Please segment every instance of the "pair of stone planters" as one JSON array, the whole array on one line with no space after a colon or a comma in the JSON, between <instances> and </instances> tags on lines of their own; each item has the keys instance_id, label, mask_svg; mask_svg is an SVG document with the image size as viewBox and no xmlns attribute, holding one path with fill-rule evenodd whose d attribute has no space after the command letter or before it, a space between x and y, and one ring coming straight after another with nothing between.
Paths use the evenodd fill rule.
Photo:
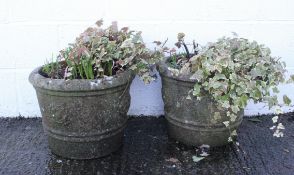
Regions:
<instances>
[{"instance_id":1,"label":"pair of stone planters","mask_svg":"<svg viewBox=\"0 0 294 175\"><path fill-rule=\"evenodd\" d=\"M121 146L123 138L123 131L127 123L127 113L130 103L129 86L133 77L131 73L127 71L117 75L111 79L95 80L69 80L45 78L40 72L41 68L36 68L30 75L29 79L36 90L38 100L42 115L42 121L44 129L48 137L49 146L54 153L68 158L79 159L90 159L104 156L116 150ZM215 103L208 96L199 101L194 97L187 99L188 92L193 88L195 82L186 77L178 77L172 76L165 63L159 63L159 71L162 78L162 88L163 98L165 105L165 116L167 120L169 136L187 145L198 146L205 144L212 146L219 146L227 144L230 131L235 130L241 123L243 116L243 110L239 114L237 120L226 128L223 122L229 120L226 115L226 111L217 110ZM213 117L215 112L220 112L222 117L217 120Z\"/></svg>"},{"instance_id":2,"label":"pair of stone planters","mask_svg":"<svg viewBox=\"0 0 294 175\"><path fill-rule=\"evenodd\" d=\"M29 80L36 90L38 100L42 116L42 122L44 130L48 137L49 148L56 154L67 158L78 159L90 159L104 156L116 150L121 146L123 137L123 131L127 123L127 113L130 103L129 86L133 77L131 73L127 71L123 73L116 75L111 79L86 80L82 79L69 80L45 78L40 72L41 68L37 68L29 75Z\"/></svg>"}]
</instances>

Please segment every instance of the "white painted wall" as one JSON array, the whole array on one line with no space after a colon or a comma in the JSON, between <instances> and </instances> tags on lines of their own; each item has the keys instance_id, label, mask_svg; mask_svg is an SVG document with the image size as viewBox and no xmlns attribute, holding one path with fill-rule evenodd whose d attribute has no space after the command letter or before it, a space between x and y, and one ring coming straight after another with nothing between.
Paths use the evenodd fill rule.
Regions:
<instances>
[{"instance_id":1,"label":"white painted wall","mask_svg":"<svg viewBox=\"0 0 294 175\"><path fill-rule=\"evenodd\" d=\"M184 1L160 0L73 0L69 1L55 0L0 0L0 109L0 117L12 117L20 115L28 117L41 116L34 91L27 79L28 75L33 68L44 63L46 59L50 59L52 53L56 54L59 50L63 48L88 26L94 24L96 20L102 18L109 24L113 20L118 20L120 26L127 26L137 30L142 30L145 42L150 43L154 40L165 40L168 36L170 45L176 40L176 33L185 32L188 40L196 39L199 43L204 44L209 41L213 41L223 35L229 35L233 30L241 36L256 40L269 46L272 50L273 55L280 56L287 64L289 72L294 73L294 0L188 0ZM146 86L136 78L131 87L132 103L128 114L137 115L163 115L163 105L161 97L161 83L160 79L150 85ZM249 104L246 110L246 114L253 115L260 113L270 113L263 104L255 105ZM293 85L282 86L282 93L287 93L294 101L294 96L292 92ZM289 107L286 111L294 109Z\"/></svg>"}]
</instances>

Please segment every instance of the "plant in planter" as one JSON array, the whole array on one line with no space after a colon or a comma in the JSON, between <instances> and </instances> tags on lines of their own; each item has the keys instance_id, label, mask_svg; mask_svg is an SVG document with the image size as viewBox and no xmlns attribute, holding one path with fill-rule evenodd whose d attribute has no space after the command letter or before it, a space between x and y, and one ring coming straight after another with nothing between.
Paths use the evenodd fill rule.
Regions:
<instances>
[{"instance_id":1,"label":"plant in planter","mask_svg":"<svg viewBox=\"0 0 294 175\"><path fill-rule=\"evenodd\" d=\"M236 37L232 38L224 37L214 43L210 43L199 52L194 45L194 54L189 53L184 40L184 33L179 33L177 47L185 46L186 54L176 54L174 49L171 50L170 56L162 61L159 65L159 69L163 84L163 97L165 105L165 115L168 122L169 134L172 137L188 145L198 146L203 144L207 144L211 146L218 146L226 144L237 134L236 130L242 120L245 108L249 100L256 102L267 102L270 108L274 106L279 107L277 96L278 91L277 84L285 82L285 63L270 55L270 49L254 41L252 42L246 39ZM272 128L276 129L274 136L280 137L284 134L280 131L284 128L282 124L277 122L277 117L272 120L278 125ZM284 101L288 106L291 101L287 96L284 96ZM277 113L282 112L278 107Z\"/></svg>"},{"instance_id":2,"label":"plant in planter","mask_svg":"<svg viewBox=\"0 0 294 175\"><path fill-rule=\"evenodd\" d=\"M118 149L122 145L123 131L127 122L127 118L126 114L130 103L129 86L133 76L133 70L147 83L153 79L149 73L150 67L160 56L161 52L148 50L142 40L141 32L130 31L126 26L119 30L115 21L111 26L105 29L102 28L102 20L96 22L97 27L90 27L79 36L74 43L69 45L66 49L60 51L56 61L37 68L30 75L29 80L36 90L37 95L42 115L42 121L44 129L48 137L49 146L54 153L68 158L81 159L87 159L100 157L108 154Z\"/></svg>"}]
</instances>

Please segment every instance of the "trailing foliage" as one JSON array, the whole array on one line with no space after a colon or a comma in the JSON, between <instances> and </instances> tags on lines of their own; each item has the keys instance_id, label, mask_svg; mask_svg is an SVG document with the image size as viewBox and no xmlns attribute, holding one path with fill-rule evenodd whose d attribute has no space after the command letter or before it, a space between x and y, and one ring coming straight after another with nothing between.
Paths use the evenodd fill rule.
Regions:
<instances>
[{"instance_id":1,"label":"trailing foliage","mask_svg":"<svg viewBox=\"0 0 294 175\"><path fill-rule=\"evenodd\" d=\"M102 28L103 20L96 21L96 27L90 27L82 33L80 35L73 44L69 44L69 47L61 50L56 62L52 62L44 66L42 70L49 77L59 79L91 79L102 78L105 76L113 76L120 72L130 69L135 71L146 83L150 82L153 78L150 73L151 67L161 56L161 52L160 51L161 47L157 50L152 51L146 48L141 36L141 32L132 31L125 27L124 27L119 30L116 22L113 22L111 26L105 29Z\"/></svg>"},{"instance_id":2,"label":"trailing foliage","mask_svg":"<svg viewBox=\"0 0 294 175\"><path fill-rule=\"evenodd\" d=\"M186 57L184 62L182 56L179 57L173 54L170 60L171 64L177 63L178 67L174 66L168 67L174 76L189 76L191 80L195 80L194 90L190 92L199 100L204 96L209 95L217 103L219 110L227 110L227 116L230 117L230 121L225 121L224 124L228 126L237 119L237 113L245 108L249 100L253 100L255 103L260 102L266 102L269 106L271 108L275 106L277 110L277 114L281 113L280 104L278 104L277 93L279 93L277 85L285 82L285 63L279 60L281 58L272 57L270 49L254 41L250 41L247 39L235 37L223 37L216 42L210 43L202 49L200 53L190 57ZM276 130L273 136L281 137L283 134L280 129L284 129L283 125L277 121L277 115L274 121L277 125L271 128ZM289 105L292 101L285 95L283 98L285 104ZM236 131L232 131L232 135L236 135ZM218 118L218 113L214 115ZM183 38L179 39L179 43Z\"/></svg>"}]
</instances>

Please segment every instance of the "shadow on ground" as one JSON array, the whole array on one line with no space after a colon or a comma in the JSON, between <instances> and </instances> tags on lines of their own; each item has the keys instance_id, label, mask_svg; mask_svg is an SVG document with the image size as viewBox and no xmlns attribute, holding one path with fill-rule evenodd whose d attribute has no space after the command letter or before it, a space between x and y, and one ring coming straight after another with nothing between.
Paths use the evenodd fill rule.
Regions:
<instances>
[{"instance_id":1,"label":"shadow on ground","mask_svg":"<svg viewBox=\"0 0 294 175\"><path fill-rule=\"evenodd\" d=\"M282 121L286 128L284 138L272 138L272 131L268 129L272 124L270 116L265 116L254 118L254 120L245 119L240 127L238 140L240 147L232 144L227 146L210 149L209 156L197 163L193 162L192 158L197 152L196 148L189 148L168 138L164 118L144 117L131 118L125 133L124 147L109 156L103 158L90 160L74 160L64 159L51 153L48 147L46 137L43 132L41 124L41 119L37 118L27 119L22 118L12 119L5 118L0 119L0 174L7 175L28 174L74 174L79 174L83 175L92 174L148 174L203 174L207 175L218 174L277 174L289 175L294 173L294 113L289 113L283 117Z\"/></svg>"}]
</instances>

